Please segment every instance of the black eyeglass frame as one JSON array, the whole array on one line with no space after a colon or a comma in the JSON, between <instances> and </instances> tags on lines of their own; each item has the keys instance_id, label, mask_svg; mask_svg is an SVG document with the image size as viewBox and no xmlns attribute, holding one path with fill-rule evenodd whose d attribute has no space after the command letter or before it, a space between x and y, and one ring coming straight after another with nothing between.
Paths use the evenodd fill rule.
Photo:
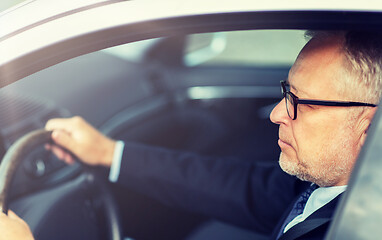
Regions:
<instances>
[{"instance_id":1,"label":"black eyeglass frame","mask_svg":"<svg viewBox=\"0 0 382 240\"><path fill-rule=\"evenodd\" d=\"M374 104L358 102L346 101L323 101L319 100L303 99L298 98L296 95L286 89L287 84L286 80L282 80L281 82L280 80L281 86L281 88L283 96L286 100L286 107L288 115L294 121L297 117L297 108L298 104L314 105L325 106L346 107L362 106L371 107L376 107L379 105ZM293 100L294 113L293 118L291 117L288 109L287 100L287 93Z\"/></svg>"}]
</instances>

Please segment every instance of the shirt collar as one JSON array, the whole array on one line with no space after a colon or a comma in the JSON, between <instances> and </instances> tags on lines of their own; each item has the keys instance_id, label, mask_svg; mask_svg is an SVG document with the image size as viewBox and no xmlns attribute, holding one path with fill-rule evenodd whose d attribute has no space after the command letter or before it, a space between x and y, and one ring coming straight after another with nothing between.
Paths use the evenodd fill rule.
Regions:
<instances>
[{"instance_id":1,"label":"shirt collar","mask_svg":"<svg viewBox=\"0 0 382 240\"><path fill-rule=\"evenodd\" d=\"M347 186L348 185L343 185L345 186L322 187L315 189L310 196L304 208L303 213L297 216L285 227L284 232L285 232L295 225L303 221L313 213L317 210L325 205L331 201L346 190Z\"/></svg>"}]
</instances>

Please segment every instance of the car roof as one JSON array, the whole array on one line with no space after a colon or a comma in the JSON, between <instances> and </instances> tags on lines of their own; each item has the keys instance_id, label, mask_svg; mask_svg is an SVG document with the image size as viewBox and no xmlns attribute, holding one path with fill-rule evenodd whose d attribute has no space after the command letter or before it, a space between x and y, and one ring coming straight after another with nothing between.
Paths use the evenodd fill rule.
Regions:
<instances>
[{"instance_id":1,"label":"car roof","mask_svg":"<svg viewBox=\"0 0 382 240\"><path fill-rule=\"evenodd\" d=\"M108 5L112 5L109 10L112 12L121 9L127 10L126 15L130 17L133 22L134 16L141 20L156 17L171 17L188 15L211 14L234 12L261 11L345 11L357 11L378 12L382 11L382 5L376 1L369 0L365 1L336 1L324 0L320 1L308 0L275 0L271 1L263 0L239 0L235 1L223 0L218 2L202 0L186 1L163 0L159 1L146 0L132 1L108 0L83 0L79 1L73 0L62 1L42 0L30 0L21 3L1 13L0 14L0 39L10 34L20 32L21 29L29 29L33 27L75 14L94 11L96 14L96 9ZM86 17L94 17L94 20L100 19L100 16L89 14ZM138 14L130 11L137 8L141 9ZM102 11L108 11L104 7Z\"/></svg>"},{"instance_id":2,"label":"car roof","mask_svg":"<svg viewBox=\"0 0 382 240\"><path fill-rule=\"evenodd\" d=\"M174 34L205 32L212 30L217 31L276 27L301 29L308 26L309 20L315 27L318 21L328 21L328 24L349 20L348 24L354 27L352 15L342 13L368 13L382 11L381 4L368 0L367 3L346 2L346 4L334 3L330 1L276 1L250 1L246 0L228 1L181 1L167 0L159 1L141 0L137 1L73 0L60 1L44 0L35 0L22 3L4 12L0 16L0 36L0 70L1 76L0 87L22 78L44 68L74 57L97 50L129 42ZM329 18L315 14L315 12L323 12L340 14ZM360 28L371 25L369 16L363 18ZM281 13L286 19L276 19ZM373 24L380 24L382 21L374 21Z\"/></svg>"}]
</instances>

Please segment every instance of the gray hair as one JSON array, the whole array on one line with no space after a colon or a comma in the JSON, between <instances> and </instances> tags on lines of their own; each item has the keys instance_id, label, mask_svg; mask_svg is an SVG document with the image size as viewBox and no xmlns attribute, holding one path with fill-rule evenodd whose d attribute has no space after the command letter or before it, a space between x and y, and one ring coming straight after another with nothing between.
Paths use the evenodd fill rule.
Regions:
<instances>
[{"instance_id":1,"label":"gray hair","mask_svg":"<svg viewBox=\"0 0 382 240\"><path fill-rule=\"evenodd\" d=\"M382 32L354 31L307 31L305 35L308 38L319 40L323 40L335 37L340 37L342 41L342 50L345 56L344 67L344 74L347 81L342 90L354 98L352 100L378 104L382 93Z\"/></svg>"}]
</instances>

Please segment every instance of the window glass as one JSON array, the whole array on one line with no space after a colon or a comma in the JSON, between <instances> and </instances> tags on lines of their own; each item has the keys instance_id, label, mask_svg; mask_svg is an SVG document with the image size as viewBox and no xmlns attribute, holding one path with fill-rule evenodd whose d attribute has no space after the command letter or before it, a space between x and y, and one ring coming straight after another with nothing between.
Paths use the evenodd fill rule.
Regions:
<instances>
[{"instance_id":1,"label":"window glass","mask_svg":"<svg viewBox=\"0 0 382 240\"><path fill-rule=\"evenodd\" d=\"M147 52L160 38L155 38L157 39L151 39L125 44L101 50L103 52L127 61L138 63L142 61L144 59L145 55Z\"/></svg>"},{"instance_id":2,"label":"window glass","mask_svg":"<svg viewBox=\"0 0 382 240\"><path fill-rule=\"evenodd\" d=\"M254 30L250 31L240 31L215 33L195 34L188 36L185 51L184 61L186 66L209 65L232 65L255 66L263 66L292 65L299 52L306 42L304 35L304 31L298 30Z\"/></svg>"}]
</instances>

